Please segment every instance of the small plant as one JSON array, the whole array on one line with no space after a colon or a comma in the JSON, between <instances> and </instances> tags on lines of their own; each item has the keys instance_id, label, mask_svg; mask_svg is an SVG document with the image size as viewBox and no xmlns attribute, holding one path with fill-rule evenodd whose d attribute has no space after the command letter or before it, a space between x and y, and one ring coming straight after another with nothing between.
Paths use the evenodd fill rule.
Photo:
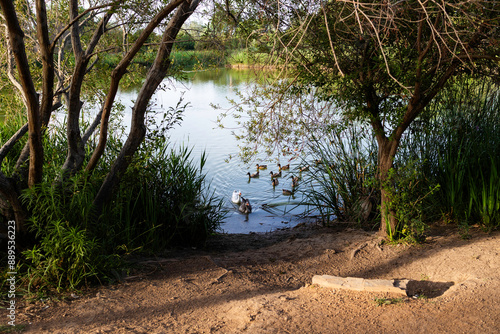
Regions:
<instances>
[{"instance_id":1,"label":"small plant","mask_svg":"<svg viewBox=\"0 0 500 334\"><path fill-rule=\"evenodd\" d=\"M401 303L405 301L404 300L403 298L375 298L375 301L378 307L379 306L388 305Z\"/></svg>"},{"instance_id":2,"label":"small plant","mask_svg":"<svg viewBox=\"0 0 500 334\"><path fill-rule=\"evenodd\" d=\"M24 324L18 324L18 325L11 326L13 325L0 325L0 333L21 333L25 331L26 327L26 325Z\"/></svg>"},{"instance_id":3,"label":"small plant","mask_svg":"<svg viewBox=\"0 0 500 334\"><path fill-rule=\"evenodd\" d=\"M425 199L430 196L439 189L439 185L429 185L423 174L420 160L419 161L408 162L403 166L398 166L398 169L394 168L390 169L386 180L382 185L388 195L388 209L392 210L396 215L397 224L393 232L388 225L388 236L391 241L402 240L412 243L422 242L425 238L424 234L428 226L425 221Z\"/></svg>"},{"instance_id":4,"label":"small plant","mask_svg":"<svg viewBox=\"0 0 500 334\"><path fill-rule=\"evenodd\" d=\"M426 300L429 298L423 294L418 294L412 297L418 300Z\"/></svg>"}]
</instances>

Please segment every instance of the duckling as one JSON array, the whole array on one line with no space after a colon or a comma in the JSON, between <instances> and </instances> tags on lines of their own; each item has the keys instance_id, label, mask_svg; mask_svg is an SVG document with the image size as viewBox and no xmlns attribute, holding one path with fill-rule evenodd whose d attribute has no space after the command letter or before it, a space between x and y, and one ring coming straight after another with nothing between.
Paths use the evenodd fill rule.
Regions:
<instances>
[{"instance_id":1,"label":"duckling","mask_svg":"<svg viewBox=\"0 0 500 334\"><path fill-rule=\"evenodd\" d=\"M290 168L290 164L283 166L281 166L278 162L278 166L280 171L283 170L288 170Z\"/></svg>"},{"instance_id":2,"label":"duckling","mask_svg":"<svg viewBox=\"0 0 500 334\"><path fill-rule=\"evenodd\" d=\"M273 173L271 170L270 174L272 178L282 177L281 176L281 171L277 172L279 173Z\"/></svg>"},{"instance_id":3,"label":"duckling","mask_svg":"<svg viewBox=\"0 0 500 334\"><path fill-rule=\"evenodd\" d=\"M267 169L267 165L262 165L256 164L257 169Z\"/></svg>"},{"instance_id":4,"label":"duckling","mask_svg":"<svg viewBox=\"0 0 500 334\"><path fill-rule=\"evenodd\" d=\"M236 204L239 204L241 201L241 192L235 190L232 195L232 197L231 201Z\"/></svg>"},{"instance_id":5,"label":"duckling","mask_svg":"<svg viewBox=\"0 0 500 334\"><path fill-rule=\"evenodd\" d=\"M246 214L251 213L252 209L252 208L250 204L249 200L242 197L241 198L241 203L238 209L239 209L239 211Z\"/></svg>"},{"instance_id":6,"label":"duckling","mask_svg":"<svg viewBox=\"0 0 500 334\"><path fill-rule=\"evenodd\" d=\"M293 195L293 191L285 189L281 190L283 191L283 195L288 196L289 196Z\"/></svg>"},{"instance_id":7,"label":"duckling","mask_svg":"<svg viewBox=\"0 0 500 334\"><path fill-rule=\"evenodd\" d=\"M255 178L259 177L259 171L256 171L258 172L252 174L249 172L246 174L250 177L248 178Z\"/></svg>"},{"instance_id":8,"label":"duckling","mask_svg":"<svg viewBox=\"0 0 500 334\"><path fill-rule=\"evenodd\" d=\"M279 183L278 179L274 178L272 180L272 186L274 187L278 185Z\"/></svg>"}]
</instances>

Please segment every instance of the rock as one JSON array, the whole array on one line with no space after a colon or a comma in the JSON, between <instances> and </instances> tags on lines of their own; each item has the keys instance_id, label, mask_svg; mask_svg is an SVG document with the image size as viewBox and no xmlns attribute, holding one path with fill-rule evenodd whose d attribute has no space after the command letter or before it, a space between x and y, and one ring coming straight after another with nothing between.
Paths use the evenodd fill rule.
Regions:
<instances>
[{"instance_id":1,"label":"rock","mask_svg":"<svg viewBox=\"0 0 500 334\"><path fill-rule=\"evenodd\" d=\"M406 295L406 286L409 280L391 280L371 279L367 279L351 277L342 277L326 275L315 275L312 279L312 283L326 288L339 289L344 289L358 291L383 292L403 294Z\"/></svg>"}]
</instances>

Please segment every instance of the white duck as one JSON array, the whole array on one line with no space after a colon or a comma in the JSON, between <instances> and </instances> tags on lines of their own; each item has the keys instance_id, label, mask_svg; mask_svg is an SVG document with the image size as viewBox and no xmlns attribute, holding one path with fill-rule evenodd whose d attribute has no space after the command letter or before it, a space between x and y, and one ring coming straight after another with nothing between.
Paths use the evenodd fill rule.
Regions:
<instances>
[{"instance_id":1,"label":"white duck","mask_svg":"<svg viewBox=\"0 0 500 334\"><path fill-rule=\"evenodd\" d=\"M241 200L241 192L235 190L232 195L231 201L236 204L239 204Z\"/></svg>"}]
</instances>

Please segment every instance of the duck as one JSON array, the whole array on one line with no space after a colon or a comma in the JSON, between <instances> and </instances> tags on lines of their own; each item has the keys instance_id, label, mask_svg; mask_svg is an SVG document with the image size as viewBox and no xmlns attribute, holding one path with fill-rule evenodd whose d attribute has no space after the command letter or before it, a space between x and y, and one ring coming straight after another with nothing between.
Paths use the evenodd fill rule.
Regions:
<instances>
[{"instance_id":1,"label":"duck","mask_svg":"<svg viewBox=\"0 0 500 334\"><path fill-rule=\"evenodd\" d=\"M283 170L288 170L290 168L290 164L283 166L281 166L278 162L278 166L280 171Z\"/></svg>"},{"instance_id":2,"label":"duck","mask_svg":"<svg viewBox=\"0 0 500 334\"><path fill-rule=\"evenodd\" d=\"M239 204L241 201L241 192L236 190L234 190L232 196L231 201L236 204Z\"/></svg>"},{"instance_id":3,"label":"duck","mask_svg":"<svg viewBox=\"0 0 500 334\"><path fill-rule=\"evenodd\" d=\"M262 165L256 164L257 169L267 169L267 165Z\"/></svg>"},{"instance_id":4,"label":"duck","mask_svg":"<svg viewBox=\"0 0 500 334\"><path fill-rule=\"evenodd\" d=\"M274 178L272 180L272 186L274 187L278 185L279 183L278 179Z\"/></svg>"},{"instance_id":5,"label":"duck","mask_svg":"<svg viewBox=\"0 0 500 334\"><path fill-rule=\"evenodd\" d=\"M255 178L259 177L259 171L256 171L258 172L252 174L249 172L246 174L250 177L248 178Z\"/></svg>"},{"instance_id":6,"label":"duck","mask_svg":"<svg viewBox=\"0 0 500 334\"><path fill-rule=\"evenodd\" d=\"M283 195L288 196L289 196L293 195L293 191L285 189L281 190L283 191Z\"/></svg>"},{"instance_id":7,"label":"duck","mask_svg":"<svg viewBox=\"0 0 500 334\"><path fill-rule=\"evenodd\" d=\"M270 174L272 178L282 177L281 176L281 171L277 172L279 173L273 173L271 170Z\"/></svg>"},{"instance_id":8,"label":"duck","mask_svg":"<svg viewBox=\"0 0 500 334\"><path fill-rule=\"evenodd\" d=\"M291 175L293 176L291 176L292 180L292 188L294 188L298 186L299 178L299 177Z\"/></svg>"},{"instance_id":9,"label":"duck","mask_svg":"<svg viewBox=\"0 0 500 334\"><path fill-rule=\"evenodd\" d=\"M249 200L242 197L241 198L241 203L239 207L239 211L246 214L251 213L252 209L251 205L250 204Z\"/></svg>"},{"instance_id":10,"label":"duck","mask_svg":"<svg viewBox=\"0 0 500 334\"><path fill-rule=\"evenodd\" d=\"M307 165L308 166L300 167L300 172L307 171L309 170L309 166Z\"/></svg>"}]
</instances>

